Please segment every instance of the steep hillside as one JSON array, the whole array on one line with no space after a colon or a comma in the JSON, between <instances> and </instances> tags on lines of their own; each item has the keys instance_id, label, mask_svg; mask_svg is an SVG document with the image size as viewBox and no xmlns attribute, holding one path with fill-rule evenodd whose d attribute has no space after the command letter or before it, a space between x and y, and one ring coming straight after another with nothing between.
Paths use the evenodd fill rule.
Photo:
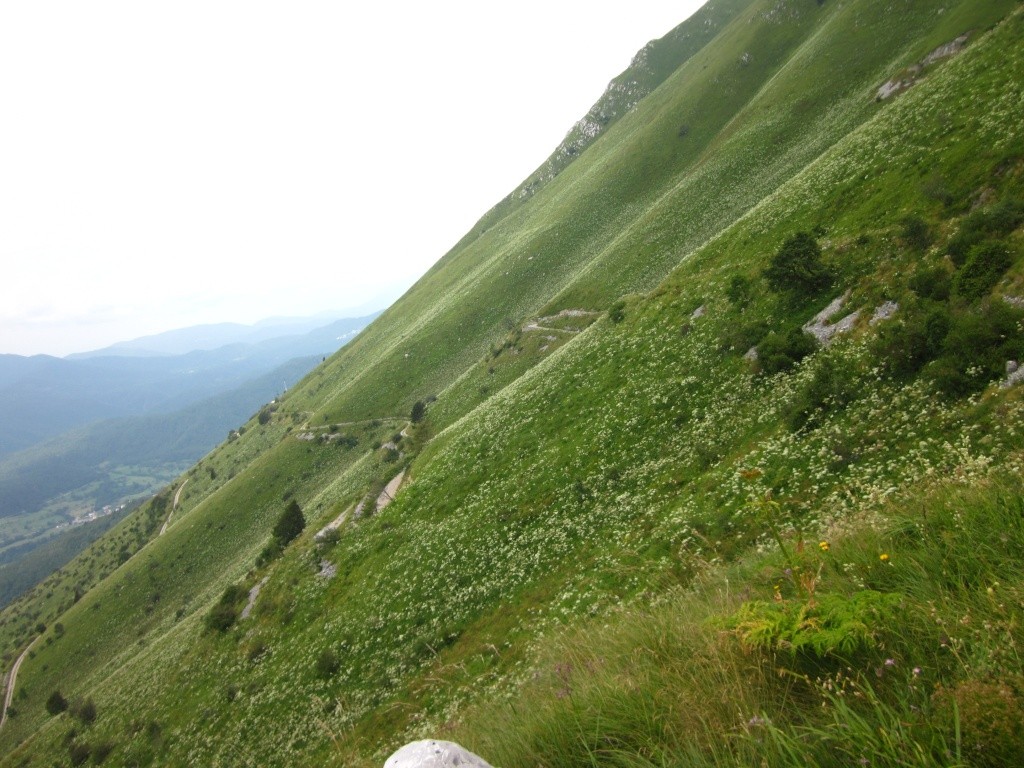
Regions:
<instances>
[{"instance_id":1,"label":"steep hillside","mask_svg":"<svg viewBox=\"0 0 1024 768\"><path fill-rule=\"evenodd\" d=\"M850 764L927 764L985 762L1022 746L977 713L994 702L1011 725L1024 709L1021 690L1019 523L1022 402L1005 364L1024 355L1024 154L1024 15L1016 2L752 0L728 5L719 30L540 189L466 237L371 327L154 500L1 616L0 637L9 662L31 643L0 740L9 766L110 759L112 764L374 765L411 737L455 735L503 766L748 764ZM306 516L305 530L292 541L279 532L294 501ZM892 98L875 99L883 82L912 76L915 84ZM923 63L933 51L966 33L962 51ZM905 693L921 675L935 695ZM823 692L857 689L848 701ZM686 40L698 18L672 34Z\"/></svg>"}]
</instances>

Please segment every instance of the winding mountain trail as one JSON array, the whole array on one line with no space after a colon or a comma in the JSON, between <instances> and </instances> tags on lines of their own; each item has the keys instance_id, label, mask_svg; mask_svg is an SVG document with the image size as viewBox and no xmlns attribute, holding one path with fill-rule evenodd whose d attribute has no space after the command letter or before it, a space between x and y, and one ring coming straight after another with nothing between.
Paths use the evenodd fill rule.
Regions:
<instances>
[{"instance_id":1,"label":"winding mountain trail","mask_svg":"<svg viewBox=\"0 0 1024 768\"><path fill-rule=\"evenodd\" d=\"M18 673L20 666L39 637L35 637L19 656L12 666L6 680L6 685L2 713L0 713L0 729L2 729L8 717L8 710L12 702Z\"/></svg>"},{"instance_id":2,"label":"winding mountain trail","mask_svg":"<svg viewBox=\"0 0 1024 768\"><path fill-rule=\"evenodd\" d=\"M188 482L190 478L186 478L176 491L173 501L171 510L158 535L163 535L167 528L170 522L174 512L178 505L182 491L185 486Z\"/></svg>"}]
</instances>

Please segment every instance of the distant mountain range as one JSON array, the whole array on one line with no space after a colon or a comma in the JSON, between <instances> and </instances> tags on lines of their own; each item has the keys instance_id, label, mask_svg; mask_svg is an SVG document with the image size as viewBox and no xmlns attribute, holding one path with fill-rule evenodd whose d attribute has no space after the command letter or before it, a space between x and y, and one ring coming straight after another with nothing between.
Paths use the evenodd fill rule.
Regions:
<instances>
[{"instance_id":1,"label":"distant mountain range","mask_svg":"<svg viewBox=\"0 0 1024 768\"><path fill-rule=\"evenodd\" d=\"M109 356L146 357L184 355L191 352L216 350L231 345L257 345L266 341L291 339L317 332L316 337L329 336L337 323L346 328L352 324L372 320L377 313L363 317L353 318L348 317L342 318L335 314L321 314L309 317L289 317L269 318L250 325L234 323L205 324L172 330L117 343L97 350L67 355L64 359L75 360Z\"/></svg>"},{"instance_id":2,"label":"distant mountain range","mask_svg":"<svg viewBox=\"0 0 1024 768\"><path fill-rule=\"evenodd\" d=\"M147 414L170 413L263 376L293 358L330 355L372 321L378 312L364 317L327 320L313 318L267 321L251 326L228 324L181 329L122 343L104 349L67 357L0 355L0 449L0 457L98 420ZM283 379L278 383L279 391L296 382ZM218 340L228 343L208 349ZM185 353L175 352L196 344Z\"/></svg>"},{"instance_id":3,"label":"distant mountain range","mask_svg":"<svg viewBox=\"0 0 1024 768\"><path fill-rule=\"evenodd\" d=\"M58 537L87 544L89 536L69 536L64 527L74 517L151 494L215 446L265 404L301 380L312 368L353 338L380 313L357 317L276 318L249 326L229 323L179 329L68 357L0 355L0 521L0 563L9 562L13 570L39 546ZM54 551L70 558L76 547L58 543L44 559L53 562ZM9 595L17 591L5 582Z\"/></svg>"}]
</instances>

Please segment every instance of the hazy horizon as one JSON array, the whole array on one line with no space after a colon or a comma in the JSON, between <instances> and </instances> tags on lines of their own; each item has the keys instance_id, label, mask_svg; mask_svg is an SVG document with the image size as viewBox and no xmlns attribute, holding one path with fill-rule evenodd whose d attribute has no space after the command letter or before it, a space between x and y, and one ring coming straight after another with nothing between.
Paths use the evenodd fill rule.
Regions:
<instances>
[{"instance_id":1,"label":"hazy horizon","mask_svg":"<svg viewBox=\"0 0 1024 768\"><path fill-rule=\"evenodd\" d=\"M272 315L302 315L351 306L407 288L542 162L645 43L669 32L703 3L662 0L634 3L627 15L576 0L555 4L527 0L513 7L491 7L467 2L403 3L352 10L324 1L283 8L243 2L186 2L158 6L111 0L86 4L67 1L42 4L5 4L0 10L0 95L11 118L0 127L0 254L6 274L0 286L0 352L66 354L171 329L215 322L251 322Z\"/></svg>"},{"instance_id":2,"label":"hazy horizon","mask_svg":"<svg viewBox=\"0 0 1024 768\"><path fill-rule=\"evenodd\" d=\"M43 356L63 358L92 353L110 348L133 343L178 332L225 326L237 326L248 329L254 329L266 325L278 325L285 326L289 323L322 319L322 324L316 327L325 326L338 320L351 319L367 316L386 310L405 290L386 300L383 294L379 300L368 302L363 305L332 310L325 310L298 315L271 315L248 321L236 321L231 319L165 328L152 332L124 338L118 338L98 346L80 349L73 349L58 353L41 352L25 355L0 351L0 355L11 354L24 357ZM203 349L215 349L218 345L196 346L188 351ZM154 353L158 355L182 353Z\"/></svg>"}]
</instances>

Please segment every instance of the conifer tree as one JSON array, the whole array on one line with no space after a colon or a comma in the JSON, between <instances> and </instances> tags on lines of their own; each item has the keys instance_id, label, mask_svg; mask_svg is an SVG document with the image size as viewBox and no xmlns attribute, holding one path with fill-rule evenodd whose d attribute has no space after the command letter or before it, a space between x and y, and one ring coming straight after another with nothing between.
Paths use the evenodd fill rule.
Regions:
<instances>
[{"instance_id":1,"label":"conifer tree","mask_svg":"<svg viewBox=\"0 0 1024 768\"><path fill-rule=\"evenodd\" d=\"M273 530L273 535L280 545L283 548L301 533L305 526L305 519L298 503L293 499L277 521Z\"/></svg>"}]
</instances>

